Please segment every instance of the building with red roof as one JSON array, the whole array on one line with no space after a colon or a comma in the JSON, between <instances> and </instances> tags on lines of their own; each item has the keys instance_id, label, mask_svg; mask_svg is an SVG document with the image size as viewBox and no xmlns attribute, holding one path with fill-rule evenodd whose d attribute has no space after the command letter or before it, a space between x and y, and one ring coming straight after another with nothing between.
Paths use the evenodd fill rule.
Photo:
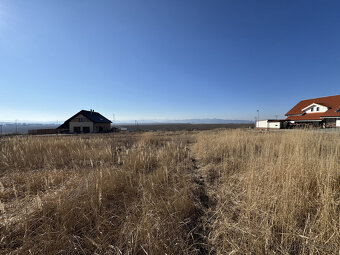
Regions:
<instances>
[{"instance_id":1,"label":"building with red roof","mask_svg":"<svg viewBox=\"0 0 340 255\"><path fill-rule=\"evenodd\" d=\"M287 116L286 120L292 125L310 126L317 127L340 127L340 95L335 95L333 96L315 98L303 100L297 104L289 111L285 115Z\"/></svg>"}]
</instances>

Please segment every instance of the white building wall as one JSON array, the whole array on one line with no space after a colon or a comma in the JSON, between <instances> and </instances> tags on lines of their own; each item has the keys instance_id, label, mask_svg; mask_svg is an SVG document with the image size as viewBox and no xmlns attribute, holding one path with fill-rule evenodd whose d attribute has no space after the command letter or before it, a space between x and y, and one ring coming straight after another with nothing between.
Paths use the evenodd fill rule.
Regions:
<instances>
[{"instance_id":1,"label":"white building wall","mask_svg":"<svg viewBox=\"0 0 340 255\"><path fill-rule=\"evenodd\" d=\"M260 120L262 121L257 121L256 123L256 127L259 128L267 128L268 126L268 121L266 120Z\"/></svg>"},{"instance_id":2,"label":"white building wall","mask_svg":"<svg viewBox=\"0 0 340 255\"><path fill-rule=\"evenodd\" d=\"M281 122L268 122L268 126L269 128L280 129L281 125Z\"/></svg>"},{"instance_id":3,"label":"white building wall","mask_svg":"<svg viewBox=\"0 0 340 255\"><path fill-rule=\"evenodd\" d=\"M320 105L314 104L314 105L307 109L305 112L308 113L325 112L329 109L327 107ZM317 111L317 107L319 107L319 111ZM313 111L310 110L313 108Z\"/></svg>"},{"instance_id":4,"label":"white building wall","mask_svg":"<svg viewBox=\"0 0 340 255\"><path fill-rule=\"evenodd\" d=\"M336 122L336 127L340 127L340 119L337 119Z\"/></svg>"},{"instance_id":5,"label":"white building wall","mask_svg":"<svg viewBox=\"0 0 340 255\"><path fill-rule=\"evenodd\" d=\"M265 128L276 129L280 129L281 127L281 123L280 121L274 122L270 121L269 123L268 120L260 120L262 121L257 121L256 123L256 127L259 128Z\"/></svg>"}]
</instances>

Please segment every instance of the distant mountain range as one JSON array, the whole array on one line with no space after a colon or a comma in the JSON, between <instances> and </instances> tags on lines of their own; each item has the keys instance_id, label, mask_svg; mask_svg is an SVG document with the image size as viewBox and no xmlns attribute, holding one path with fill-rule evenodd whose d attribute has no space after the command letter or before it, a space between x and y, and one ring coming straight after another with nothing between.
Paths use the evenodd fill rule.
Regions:
<instances>
[{"instance_id":1,"label":"distant mountain range","mask_svg":"<svg viewBox=\"0 0 340 255\"><path fill-rule=\"evenodd\" d=\"M230 120L222 119L212 118L210 119L192 119L172 120L137 120L138 125L139 124L180 124L178 123L185 124L244 124L253 123L253 121L247 120ZM114 121L115 124L127 124L131 125L136 123L136 121Z\"/></svg>"},{"instance_id":2,"label":"distant mountain range","mask_svg":"<svg viewBox=\"0 0 340 255\"><path fill-rule=\"evenodd\" d=\"M212 118L209 118L205 119L191 119L169 120L137 120L137 124L243 124L252 123L255 121L247 120L232 120L224 119ZM46 125L60 125L63 123L61 122L57 123L52 121L45 122L31 121L18 121L17 123L9 121L1 121L0 125L6 126L6 125L10 126L11 125L30 126L35 125L33 126ZM136 120L124 120L126 121L115 120L114 123L119 124L135 124Z\"/></svg>"}]
</instances>

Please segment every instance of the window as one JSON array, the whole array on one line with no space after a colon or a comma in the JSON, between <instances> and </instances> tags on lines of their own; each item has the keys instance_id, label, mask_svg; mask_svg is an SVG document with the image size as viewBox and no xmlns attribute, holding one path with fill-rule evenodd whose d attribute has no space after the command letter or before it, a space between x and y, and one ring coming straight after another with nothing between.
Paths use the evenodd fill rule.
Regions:
<instances>
[{"instance_id":1,"label":"window","mask_svg":"<svg viewBox=\"0 0 340 255\"><path fill-rule=\"evenodd\" d=\"M90 133L90 127L83 127L83 133Z\"/></svg>"},{"instance_id":2,"label":"window","mask_svg":"<svg viewBox=\"0 0 340 255\"><path fill-rule=\"evenodd\" d=\"M81 133L81 131L80 127L74 127L74 131L73 129L74 133Z\"/></svg>"},{"instance_id":3,"label":"window","mask_svg":"<svg viewBox=\"0 0 340 255\"><path fill-rule=\"evenodd\" d=\"M336 112L340 112L340 108L339 107L336 111Z\"/></svg>"},{"instance_id":4,"label":"window","mask_svg":"<svg viewBox=\"0 0 340 255\"><path fill-rule=\"evenodd\" d=\"M311 112L315 111L314 110L314 107L311 107Z\"/></svg>"},{"instance_id":5,"label":"window","mask_svg":"<svg viewBox=\"0 0 340 255\"><path fill-rule=\"evenodd\" d=\"M79 120L79 122L83 122L84 120L84 118L80 117Z\"/></svg>"},{"instance_id":6,"label":"window","mask_svg":"<svg viewBox=\"0 0 340 255\"><path fill-rule=\"evenodd\" d=\"M319 111L320 108L318 107L317 106L316 111Z\"/></svg>"}]
</instances>

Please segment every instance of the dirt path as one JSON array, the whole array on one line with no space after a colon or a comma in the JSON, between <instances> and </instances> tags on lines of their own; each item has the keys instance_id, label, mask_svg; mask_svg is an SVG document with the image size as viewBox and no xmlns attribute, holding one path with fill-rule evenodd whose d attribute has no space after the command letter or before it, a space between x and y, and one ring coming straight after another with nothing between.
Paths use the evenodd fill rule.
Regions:
<instances>
[{"instance_id":1,"label":"dirt path","mask_svg":"<svg viewBox=\"0 0 340 255\"><path fill-rule=\"evenodd\" d=\"M193 222L193 228L192 232L193 244L198 254L216 254L212 246L209 242L210 226L210 222L212 215L212 210L215 206L215 200L210 194L209 190L212 189L208 180L208 174L205 167L201 167L200 163L196 157L193 155L191 156L193 171L193 176L194 188L193 193L195 202L197 206L197 211L196 215L192 218Z\"/></svg>"}]
</instances>

